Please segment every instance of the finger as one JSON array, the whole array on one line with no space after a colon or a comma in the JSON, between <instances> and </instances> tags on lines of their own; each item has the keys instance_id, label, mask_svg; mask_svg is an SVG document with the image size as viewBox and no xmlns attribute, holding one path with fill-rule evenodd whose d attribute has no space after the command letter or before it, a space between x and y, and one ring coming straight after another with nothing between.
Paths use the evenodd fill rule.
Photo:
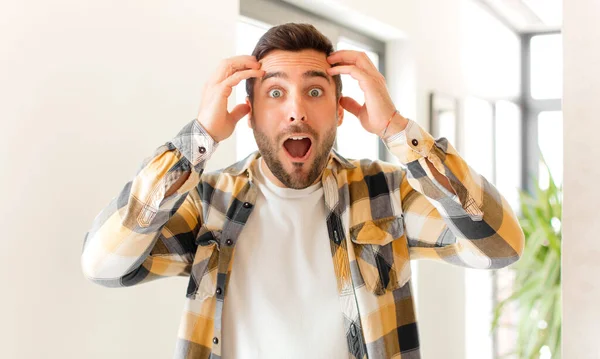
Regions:
<instances>
[{"instance_id":1,"label":"finger","mask_svg":"<svg viewBox=\"0 0 600 359\"><path fill-rule=\"evenodd\" d=\"M234 121L236 123L241 119L247 114L250 112L250 107L248 104L244 103L243 104L239 104L234 107L230 113L231 117Z\"/></svg>"},{"instance_id":2,"label":"finger","mask_svg":"<svg viewBox=\"0 0 600 359\"><path fill-rule=\"evenodd\" d=\"M255 56L245 55L240 55L227 59L225 63L226 69L226 77L230 76L237 71L247 69L258 69L263 65L259 62L258 62Z\"/></svg>"},{"instance_id":3,"label":"finger","mask_svg":"<svg viewBox=\"0 0 600 359\"><path fill-rule=\"evenodd\" d=\"M248 55L240 55L233 57L229 58L222 61L212 80L212 83L219 83L221 82L235 73L247 69L258 69L263 65L255 59L256 57Z\"/></svg>"},{"instance_id":4,"label":"finger","mask_svg":"<svg viewBox=\"0 0 600 359\"><path fill-rule=\"evenodd\" d=\"M343 96L340 100L340 103L344 109L356 116L357 118L362 107L357 101L350 97Z\"/></svg>"},{"instance_id":5,"label":"finger","mask_svg":"<svg viewBox=\"0 0 600 359\"><path fill-rule=\"evenodd\" d=\"M345 65L343 66L337 66L326 69L327 73L332 76L339 74L348 74L358 81L367 81L369 77L364 71L356 66L352 65Z\"/></svg>"},{"instance_id":6,"label":"finger","mask_svg":"<svg viewBox=\"0 0 600 359\"><path fill-rule=\"evenodd\" d=\"M327 57L327 61L331 64L339 64L337 63L345 64L356 65L364 71L368 73L379 73L379 71L366 54L367 53L351 50L338 50Z\"/></svg>"},{"instance_id":7,"label":"finger","mask_svg":"<svg viewBox=\"0 0 600 359\"><path fill-rule=\"evenodd\" d=\"M259 69L251 69L247 70L242 70L233 74L224 80L222 84L226 86L233 87L239 84L243 80L253 77L259 77L264 76L265 70Z\"/></svg>"}]
</instances>

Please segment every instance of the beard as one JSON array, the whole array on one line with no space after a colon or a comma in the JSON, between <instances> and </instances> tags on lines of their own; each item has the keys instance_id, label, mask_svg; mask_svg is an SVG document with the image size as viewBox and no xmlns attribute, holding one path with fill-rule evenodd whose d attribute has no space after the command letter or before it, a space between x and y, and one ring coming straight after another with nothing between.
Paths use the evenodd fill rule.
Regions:
<instances>
[{"instance_id":1,"label":"beard","mask_svg":"<svg viewBox=\"0 0 600 359\"><path fill-rule=\"evenodd\" d=\"M337 129L335 125L321 136L309 126L304 123L294 124L281 133L277 135L275 139L271 139L263 132L256 128L253 117L249 118L258 148L267 166L275 177L288 188L297 189L303 189L308 187L314 183L319 178L327 163L329 155L335 141ZM313 160L311 163L292 162L294 169L292 173L287 172L278 156L279 152L285 150L277 144L282 142L281 140L294 133L301 132L312 134L315 143L311 143Z\"/></svg>"}]
</instances>

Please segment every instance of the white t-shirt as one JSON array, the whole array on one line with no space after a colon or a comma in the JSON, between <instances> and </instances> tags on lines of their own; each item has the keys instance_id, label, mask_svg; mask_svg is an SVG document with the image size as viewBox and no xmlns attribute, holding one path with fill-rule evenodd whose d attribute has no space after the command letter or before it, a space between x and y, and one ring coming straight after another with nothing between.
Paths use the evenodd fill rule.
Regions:
<instances>
[{"instance_id":1,"label":"white t-shirt","mask_svg":"<svg viewBox=\"0 0 600 359\"><path fill-rule=\"evenodd\" d=\"M325 358L330 359L347 358L347 345L327 229L323 189L320 182L302 190L278 187L267 178L262 170L260 156L253 171L259 192L255 206L236 244L232 270L223 310L222 347L222 357L226 359L275 358Z\"/></svg>"}]
</instances>

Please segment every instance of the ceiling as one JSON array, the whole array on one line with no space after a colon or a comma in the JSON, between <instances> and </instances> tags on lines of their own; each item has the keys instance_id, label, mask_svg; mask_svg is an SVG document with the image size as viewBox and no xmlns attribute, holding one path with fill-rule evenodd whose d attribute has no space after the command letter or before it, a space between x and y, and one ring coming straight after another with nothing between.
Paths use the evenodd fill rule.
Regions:
<instances>
[{"instance_id":1,"label":"ceiling","mask_svg":"<svg viewBox=\"0 0 600 359\"><path fill-rule=\"evenodd\" d=\"M473 0L482 5L497 16L501 21L515 31L521 33L556 31L560 31L562 27L562 0ZM332 8L336 3L335 1L299 0L279 0L310 11L323 14L330 13ZM356 16L361 16L349 12L341 16L336 16L335 21L342 23L349 22L353 28L357 24L365 24L366 18L356 18ZM375 33L382 33L381 29L373 28L373 24L368 24L364 30L369 34L371 29ZM343 10L340 6L335 12L338 13Z\"/></svg>"},{"instance_id":2,"label":"ceiling","mask_svg":"<svg viewBox=\"0 0 600 359\"><path fill-rule=\"evenodd\" d=\"M500 17L516 31L525 33L529 32L550 31L556 31L561 29L562 25L562 0L477 0L483 5L487 7Z\"/></svg>"}]
</instances>

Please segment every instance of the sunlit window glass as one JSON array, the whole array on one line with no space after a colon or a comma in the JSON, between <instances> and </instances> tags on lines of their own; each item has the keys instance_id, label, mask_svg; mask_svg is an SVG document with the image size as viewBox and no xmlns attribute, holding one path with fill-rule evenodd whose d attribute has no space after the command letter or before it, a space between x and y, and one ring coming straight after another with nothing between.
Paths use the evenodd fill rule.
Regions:
<instances>
[{"instance_id":1,"label":"sunlit window glass","mask_svg":"<svg viewBox=\"0 0 600 359\"><path fill-rule=\"evenodd\" d=\"M562 70L563 66L562 59L562 34L553 34L551 35L539 35L531 38L531 96L535 99L541 99L562 98Z\"/></svg>"},{"instance_id":2,"label":"sunlit window glass","mask_svg":"<svg viewBox=\"0 0 600 359\"><path fill-rule=\"evenodd\" d=\"M507 200L513 209L517 210L519 203L519 197L518 192L521 185L522 167L522 148L521 112L519 106L514 103L507 101L498 101L495 106L496 114L495 129L496 127L496 186L500 192Z\"/></svg>"},{"instance_id":3,"label":"sunlit window glass","mask_svg":"<svg viewBox=\"0 0 600 359\"><path fill-rule=\"evenodd\" d=\"M464 149L464 153L467 163L479 173L493 182L494 148L493 117L493 109L492 104L487 101L473 97L469 97L465 100L464 115L464 130L465 134Z\"/></svg>"},{"instance_id":4,"label":"sunlit window glass","mask_svg":"<svg viewBox=\"0 0 600 359\"><path fill-rule=\"evenodd\" d=\"M470 309L465 312L465 324L468 341L467 346L467 359L492 359L492 337L489 331L489 325L491 321L492 309L493 285L490 272L471 269L466 269L465 274L466 307ZM493 106L490 102L473 97L466 97L464 108L464 157L467 163L477 172L493 182L494 147Z\"/></svg>"},{"instance_id":5,"label":"sunlit window glass","mask_svg":"<svg viewBox=\"0 0 600 359\"><path fill-rule=\"evenodd\" d=\"M545 111L538 114L538 141L541 152L549 168L554 181L559 187L562 183L563 173L563 118L562 111ZM540 163L539 175L540 173L539 182L541 188L548 188L549 180L547 173Z\"/></svg>"}]
</instances>

